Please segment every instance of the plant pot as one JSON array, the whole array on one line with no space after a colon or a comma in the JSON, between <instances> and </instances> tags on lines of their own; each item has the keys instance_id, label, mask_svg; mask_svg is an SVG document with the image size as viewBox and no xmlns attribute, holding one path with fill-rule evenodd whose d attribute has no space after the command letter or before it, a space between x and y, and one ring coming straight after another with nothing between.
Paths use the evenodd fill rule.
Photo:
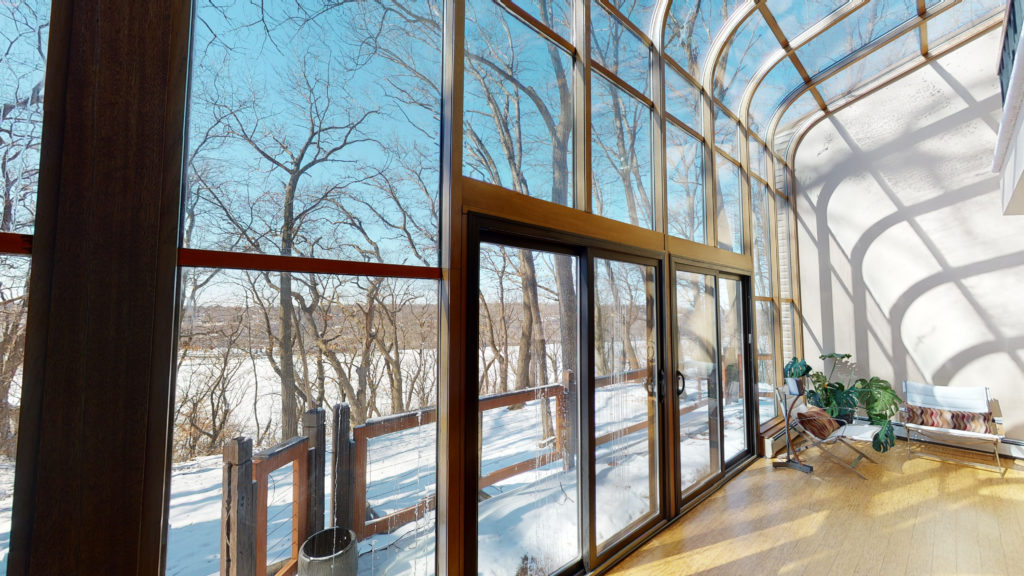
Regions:
<instances>
[{"instance_id":1,"label":"plant pot","mask_svg":"<svg viewBox=\"0 0 1024 576\"><path fill-rule=\"evenodd\" d=\"M804 382L804 378L785 378L787 394L791 396L799 396L804 394L805 389Z\"/></svg>"},{"instance_id":2,"label":"plant pot","mask_svg":"<svg viewBox=\"0 0 1024 576\"><path fill-rule=\"evenodd\" d=\"M851 410L849 411L843 411L838 414L835 419L843 422L848 425L853 423L855 411Z\"/></svg>"},{"instance_id":3,"label":"plant pot","mask_svg":"<svg viewBox=\"0 0 1024 576\"><path fill-rule=\"evenodd\" d=\"M298 576L355 576L357 572L357 563L358 553L356 537L353 531L336 527L332 527L315 533L306 540L300 548L298 560Z\"/></svg>"}]
</instances>

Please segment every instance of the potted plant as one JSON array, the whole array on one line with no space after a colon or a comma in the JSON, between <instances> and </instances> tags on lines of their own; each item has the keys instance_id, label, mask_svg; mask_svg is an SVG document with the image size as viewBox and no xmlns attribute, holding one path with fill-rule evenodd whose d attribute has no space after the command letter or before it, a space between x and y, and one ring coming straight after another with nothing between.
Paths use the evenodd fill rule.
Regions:
<instances>
[{"instance_id":1,"label":"potted plant","mask_svg":"<svg viewBox=\"0 0 1024 576\"><path fill-rule=\"evenodd\" d=\"M899 405L902 401L893 389L889 382L876 376L872 376L868 379L858 379L855 384L855 389L860 405L865 411L870 424L880 426L880 430L872 437L872 447L879 452L884 452L895 445L895 436L894 429L891 419L899 410Z\"/></svg>"},{"instance_id":2,"label":"potted plant","mask_svg":"<svg viewBox=\"0 0 1024 576\"><path fill-rule=\"evenodd\" d=\"M805 360L794 357L784 366L784 376L787 387L787 393L793 396L798 396L803 394L805 389L804 379L812 370Z\"/></svg>"},{"instance_id":3,"label":"potted plant","mask_svg":"<svg viewBox=\"0 0 1024 576\"><path fill-rule=\"evenodd\" d=\"M819 356L824 362L831 361L831 367L827 375L820 371L816 371L810 376L811 388L805 393L810 403L823 409L832 417L852 424L855 411L859 408L863 409L870 423L880 427L872 439L872 447L879 452L885 452L895 444L895 436L891 418L897 413L901 400L892 388L889 382L876 376L854 380L852 370L845 382L834 380L837 364L850 360L851 354L831 353Z\"/></svg>"}]
</instances>

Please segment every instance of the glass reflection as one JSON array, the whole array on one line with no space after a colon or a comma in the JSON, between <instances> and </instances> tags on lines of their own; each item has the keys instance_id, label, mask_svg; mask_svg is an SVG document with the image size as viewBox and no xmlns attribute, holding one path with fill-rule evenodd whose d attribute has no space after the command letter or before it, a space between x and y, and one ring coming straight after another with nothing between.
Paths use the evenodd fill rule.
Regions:
<instances>
[{"instance_id":1,"label":"glass reflection","mask_svg":"<svg viewBox=\"0 0 1024 576\"><path fill-rule=\"evenodd\" d=\"M744 0L677 0L672 3L666 19L664 34L664 53L674 59L693 76L699 78L710 46L731 13L741 4Z\"/></svg>"},{"instance_id":2,"label":"glass reflection","mask_svg":"<svg viewBox=\"0 0 1024 576\"><path fill-rule=\"evenodd\" d=\"M740 167L723 158L719 158L716 163L717 175L716 192L717 214L717 244L719 248L738 253L743 253L743 235L741 173Z\"/></svg>"},{"instance_id":3,"label":"glass reflection","mask_svg":"<svg viewBox=\"0 0 1024 576\"><path fill-rule=\"evenodd\" d=\"M797 50L797 55L810 75L814 76L832 64L903 23L917 16L916 0L873 0Z\"/></svg>"},{"instance_id":4,"label":"glass reflection","mask_svg":"<svg viewBox=\"0 0 1024 576\"><path fill-rule=\"evenodd\" d=\"M700 90L681 75L672 67L666 65L665 70L666 92L666 110L678 119L696 130L700 131L702 124L702 112Z\"/></svg>"},{"instance_id":5,"label":"glass reflection","mask_svg":"<svg viewBox=\"0 0 1024 576\"><path fill-rule=\"evenodd\" d=\"M1004 0L963 0L958 4L934 18L930 19L927 24L930 45L934 47L955 36L974 25L991 17L1000 15L1004 11L1006 3Z\"/></svg>"},{"instance_id":6,"label":"glass reflection","mask_svg":"<svg viewBox=\"0 0 1024 576\"><path fill-rule=\"evenodd\" d=\"M747 444L745 408L745 345L741 285L739 281L725 278L718 278L720 352L722 413L723 421L723 457L726 462L747 450Z\"/></svg>"},{"instance_id":7,"label":"glass reflection","mask_svg":"<svg viewBox=\"0 0 1024 576\"><path fill-rule=\"evenodd\" d=\"M572 207L575 199L571 191L572 182L573 89L570 76L573 64L570 55L509 14L491 0L471 0L467 3L463 154L463 174L531 196Z\"/></svg>"},{"instance_id":8,"label":"glass reflection","mask_svg":"<svg viewBox=\"0 0 1024 576\"><path fill-rule=\"evenodd\" d=\"M668 217L668 233L699 243L706 243L705 223L706 219L705 208L703 146L701 142L685 131L669 123L666 132L666 162L668 174L667 185Z\"/></svg>"},{"instance_id":9,"label":"glass reflection","mask_svg":"<svg viewBox=\"0 0 1024 576\"><path fill-rule=\"evenodd\" d=\"M817 0L813 1L799 0L768 0L767 5L786 38L791 41L812 26L835 11L842 6L849 3L849 0Z\"/></svg>"},{"instance_id":10,"label":"glass reflection","mask_svg":"<svg viewBox=\"0 0 1024 576\"><path fill-rule=\"evenodd\" d=\"M653 203L651 191L651 111L647 106L599 75L594 73L591 82L593 90L591 107L592 117L592 193L593 213L646 228L653 228Z\"/></svg>"},{"instance_id":11,"label":"glass reflection","mask_svg":"<svg viewBox=\"0 0 1024 576\"><path fill-rule=\"evenodd\" d=\"M759 12L755 12L737 28L726 50L720 58L716 69L713 94L729 109L735 111L739 110L743 94L753 76L771 55L776 54L780 51L779 43Z\"/></svg>"},{"instance_id":12,"label":"glass reflection","mask_svg":"<svg viewBox=\"0 0 1024 576\"><path fill-rule=\"evenodd\" d=\"M684 493L706 479L720 472L718 411L717 406L718 393L716 364L717 356L715 277L678 270L675 276L676 298L677 363L675 373L676 391L679 405L680 463L681 489Z\"/></svg>"},{"instance_id":13,"label":"glass reflection","mask_svg":"<svg viewBox=\"0 0 1024 576\"><path fill-rule=\"evenodd\" d=\"M577 392L578 356L577 257L492 244L480 244L479 327L479 392L480 458L479 481L481 499L478 508L478 551L479 573L499 575L548 574L580 558L579 512Z\"/></svg>"},{"instance_id":14,"label":"glass reflection","mask_svg":"<svg viewBox=\"0 0 1024 576\"><path fill-rule=\"evenodd\" d=\"M609 546L611 542L633 530L658 511L657 408L655 376L657 342L656 273L651 266L595 258L594 351L595 375L595 479L596 537L599 552Z\"/></svg>"},{"instance_id":15,"label":"glass reflection","mask_svg":"<svg viewBox=\"0 0 1024 576\"><path fill-rule=\"evenodd\" d=\"M759 423L764 423L778 415L778 407L775 401L774 392L776 385L776 370L774 350L774 304L770 301L757 300L756 305L757 352L757 391Z\"/></svg>"},{"instance_id":16,"label":"glass reflection","mask_svg":"<svg viewBox=\"0 0 1024 576\"><path fill-rule=\"evenodd\" d=\"M649 95L650 50L645 43L615 17L595 2L591 8L591 56L601 65L640 92Z\"/></svg>"},{"instance_id":17,"label":"glass reflection","mask_svg":"<svg viewBox=\"0 0 1024 576\"><path fill-rule=\"evenodd\" d=\"M852 91L883 73L888 69L910 59L920 55L920 43L918 34L914 32L909 32L882 47L818 85L819 91L826 102L830 102Z\"/></svg>"}]
</instances>

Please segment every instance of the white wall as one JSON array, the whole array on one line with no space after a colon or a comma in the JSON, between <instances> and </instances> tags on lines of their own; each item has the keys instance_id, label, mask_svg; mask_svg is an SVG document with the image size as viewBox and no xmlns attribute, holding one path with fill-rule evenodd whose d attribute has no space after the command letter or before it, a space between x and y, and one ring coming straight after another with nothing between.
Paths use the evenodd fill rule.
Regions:
<instances>
[{"instance_id":1,"label":"white wall","mask_svg":"<svg viewBox=\"0 0 1024 576\"><path fill-rule=\"evenodd\" d=\"M819 366L818 354L831 351L853 353L861 374L876 374L896 383L906 378L949 386L989 386L1001 405L1008 437L1024 440L1024 216L1003 216L999 176L990 172L1000 112L1000 98L996 69L1000 38L998 29L820 122L802 141L796 155L798 229L805 356Z\"/></svg>"}]
</instances>

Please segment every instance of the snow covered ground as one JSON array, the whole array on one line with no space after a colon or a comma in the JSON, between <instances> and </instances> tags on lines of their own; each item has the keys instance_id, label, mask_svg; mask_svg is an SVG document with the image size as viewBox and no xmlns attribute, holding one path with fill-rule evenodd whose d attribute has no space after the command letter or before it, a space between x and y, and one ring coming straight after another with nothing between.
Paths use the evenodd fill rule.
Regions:
<instances>
[{"instance_id":1,"label":"snow covered ground","mask_svg":"<svg viewBox=\"0 0 1024 576\"><path fill-rule=\"evenodd\" d=\"M546 571L554 570L578 557L578 468L564 472L561 460L489 486L479 506L479 545L480 571L485 574L513 574L526 557ZM214 455L178 464L173 467L168 542L167 574L174 576L202 576L218 574L222 468L222 457ZM436 432L433 423L372 439L369 443L367 500L375 515L384 515L412 504L436 491ZM598 541L617 536L617 532L658 507L651 499L649 443L646 429L616 438L597 449L598 496ZM359 543L361 575L380 574L419 576L434 573L434 512L391 533L373 536ZM540 433L540 401L532 401L519 410L497 409L484 413L482 469L485 475L508 465L540 456L552 449ZM597 436L647 420L647 391L635 384L621 384L597 390ZM268 516L268 560L285 558L290 551L291 469L285 468L271 475ZM685 467L704 474L707 469L707 408L685 414L684 430L690 431L682 447ZM12 461L0 461L0 574L6 571L14 467ZM743 424L735 410L727 410L727 429ZM742 447L729 445L727 452Z\"/></svg>"}]
</instances>

